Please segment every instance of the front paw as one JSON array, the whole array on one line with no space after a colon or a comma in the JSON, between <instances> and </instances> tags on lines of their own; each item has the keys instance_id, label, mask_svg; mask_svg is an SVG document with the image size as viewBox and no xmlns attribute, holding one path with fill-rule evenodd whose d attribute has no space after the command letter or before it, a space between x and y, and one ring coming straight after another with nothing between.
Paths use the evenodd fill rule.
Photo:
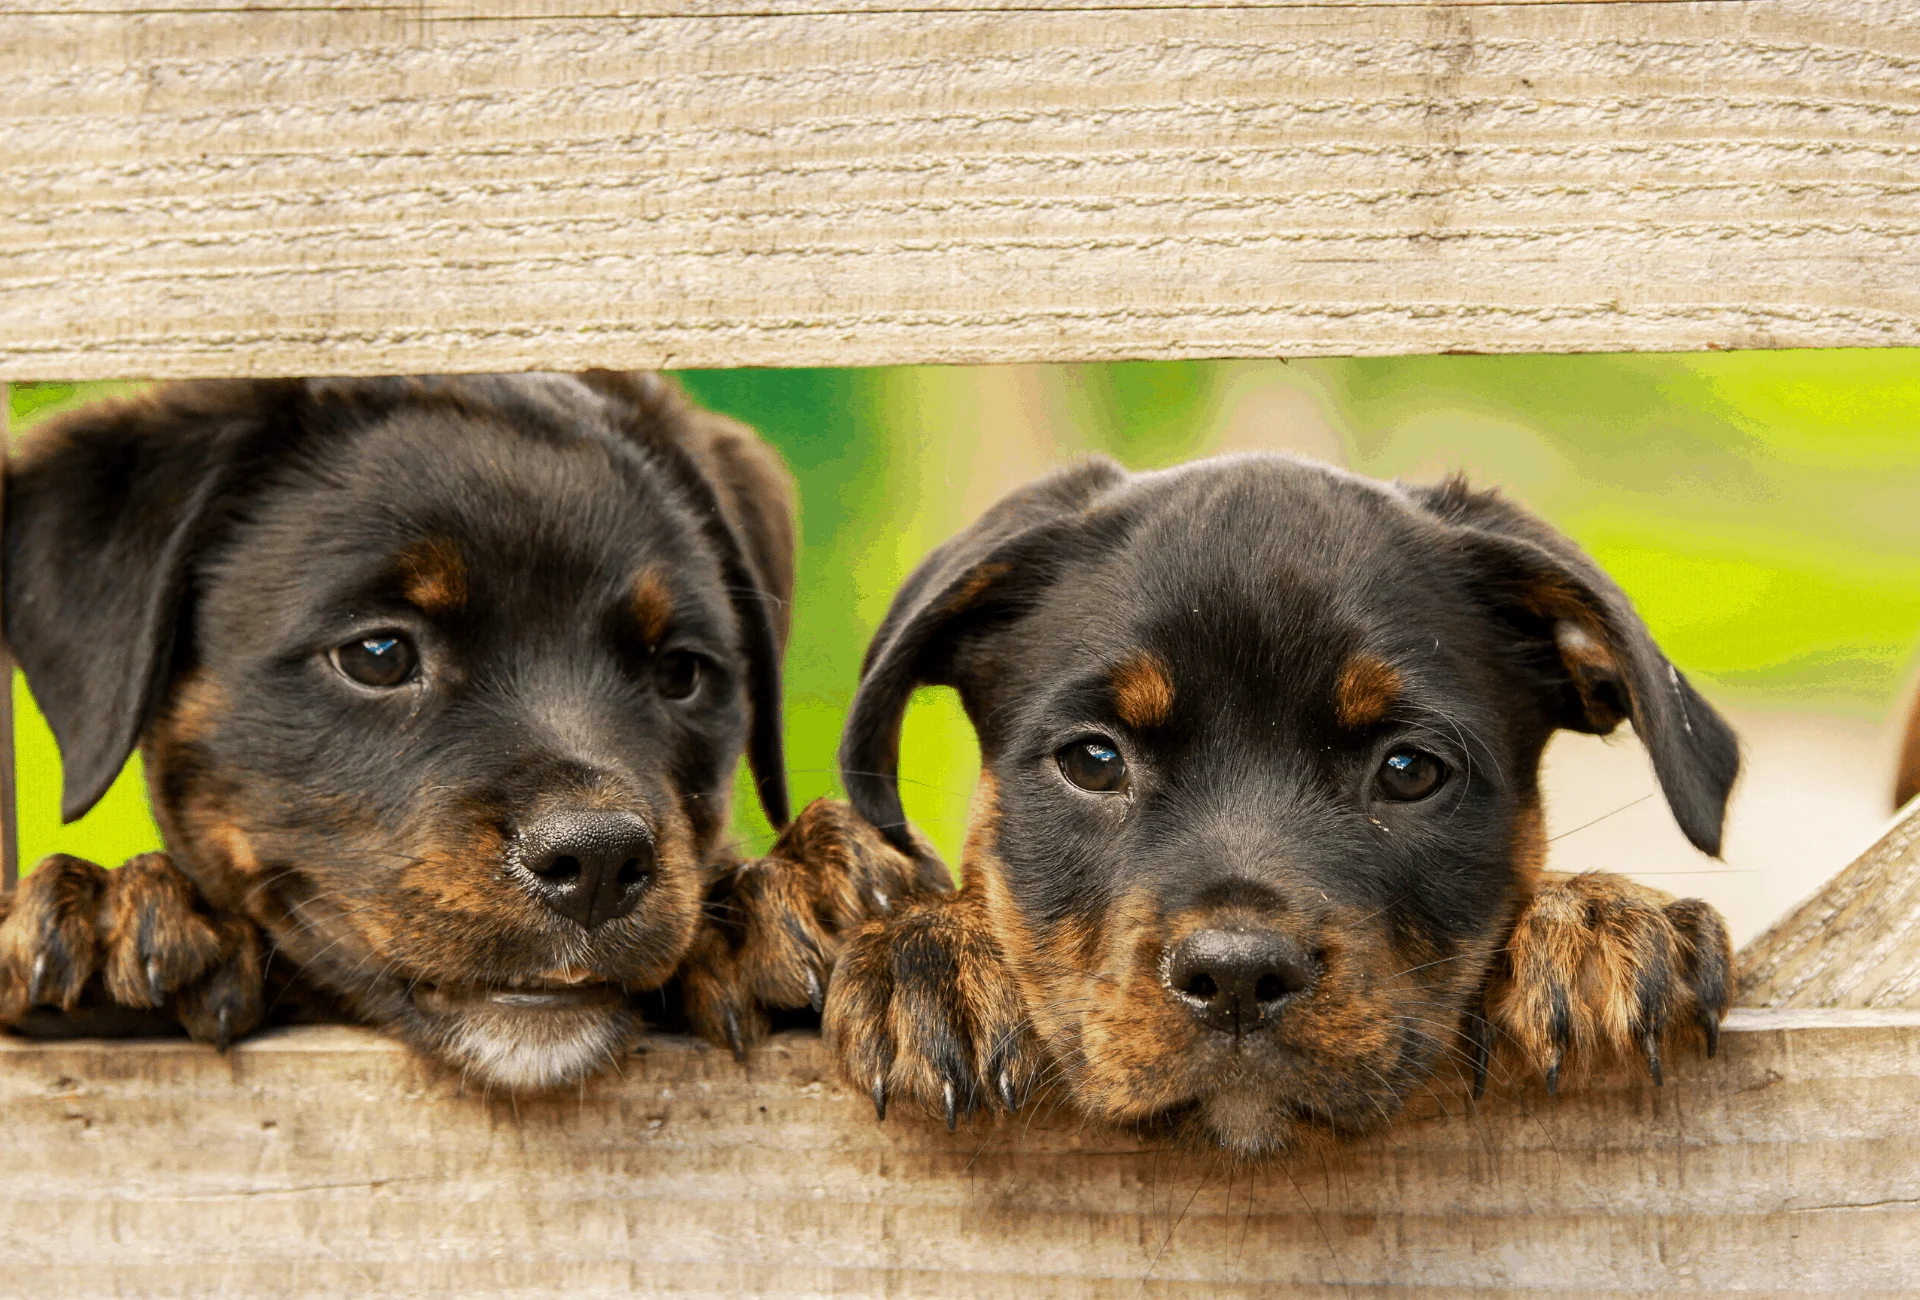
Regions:
<instances>
[{"instance_id":1,"label":"front paw","mask_svg":"<svg viewBox=\"0 0 1920 1300\"><path fill-rule=\"evenodd\" d=\"M106 891L108 872L90 861L59 854L48 857L17 886L0 929L0 1025L14 1025L34 1006L50 1006L71 1012L98 970L100 954L97 929L101 900Z\"/></svg>"},{"instance_id":2,"label":"front paw","mask_svg":"<svg viewBox=\"0 0 1920 1300\"><path fill-rule=\"evenodd\" d=\"M1731 995L1732 947L1724 921L1710 905L1696 899L1679 900L1615 874L1590 873L1548 880L1521 913L1507 950L1507 968L1489 992L1484 1029L1504 1035L1532 1067L1541 1071L1552 1095L1569 1065L1578 1072L1607 1059L1643 1058L1656 1085L1663 1083L1662 1046L1698 1033L1708 1055L1713 1056ZM1484 1063L1487 1046L1476 1044L1475 1060Z\"/></svg>"},{"instance_id":3,"label":"front paw","mask_svg":"<svg viewBox=\"0 0 1920 1300\"><path fill-rule=\"evenodd\" d=\"M241 918L210 915L199 907L196 889L163 853L137 856L115 872L67 855L51 855L19 885L0 927L0 1025L15 1024L37 1005L72 1012L89 986L96 983L114 1005L140 1010L168 1009L197 1040L224 1047L259 1023L263 1006L263 974L256 928Z\"/></svg>"},{"instance_id":4,"label":"front paw","mask_svg":"<svg viewBox=\"0 0 1920 1300\"><path fill-rule=\"evenodd\" d=\"M930 850L917 860L900 853L846 803L819 798L804 808L766 857L741 864L711 890L703 924L682 970L686 1012L693 1027L711 1040L725 1043L740 1057L768 1031L768 1008L823 1007L827 985L847 933L871 918L885 915L901 901L947 892L952 886Z\"/></svg>"},{"instance_id":5,"label":"front paw","mask_svg":"<svg viewBox=\"0 0 1920 1300\"><path fill-rule=\"evenodd\" d=\"M832 980L823 1020L826 1039L849 1083L870 1096L882 1120L891 1097L907 1097L954 1128L960 1115L995 1103L1009 1112L1017 1111L1040 1076L1042 1056L1012 980L995 944L966 896L916 902L862 928L849 940Z\"/></svg>"}]
</instances>

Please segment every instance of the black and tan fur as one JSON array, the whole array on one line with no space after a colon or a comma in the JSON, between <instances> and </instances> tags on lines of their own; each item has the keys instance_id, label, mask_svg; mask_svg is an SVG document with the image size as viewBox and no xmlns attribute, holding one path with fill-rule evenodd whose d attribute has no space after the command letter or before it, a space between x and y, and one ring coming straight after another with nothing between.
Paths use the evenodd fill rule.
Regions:
<instances>
[{"instance_id":1,"label":"black and tan fur","mask_svg":"<svg viewBox=\"0 0 1920 1300\"><path fill-rule=\"evenodd\" d=\"M1136 476L1100 459L1058 473L1008 498L922 564L899 593L869 652L841 752L852 803L883 834L856 841L859 854L926 859L903 819L896 783L901 713L920 684L956 686L979 736L984 762L957 894L913 898L850 939L827 996L826 1029L847 1078L880 1106L902 1095L953 1121L976 1106L1018 1107L1044 1082L1096 1119L1183 1131L1248 1155L1382 1127L1450 1054L1483 1078L1498 1038L1549 1079L1615 1052L1644 1056L1656 1074L1671 1041L1713 1041L1728 1000L1729 940L1717 914L1615 877L1546 875L1537 768L1556 729L1605 733L1631 718L1682 829L1713 854L1739 757L1732 733L1659 652L1622 592L1567 539L1492 492L1384 484L1288 457L1240 457Z\"/></svg>"},{"instance_id":2,"label":"black and tan fur","mask_svg":"<svg viewBox=\"0 0 1920 1300\"><path fill-rule=\"evenodd\" d=\"M694 1027L741 1048L764 1027L766 1006L817 1002L836 923L865 917L863 899L815 898L787 846L837 809L809 810L767 861L737 866L726 836L734 772L744 751L770 821L788 824L779 712L794 555L791 485L778 457L743 427L693 406L659 376L591 371L582 375L189 383L77 412L30 437L5 486L5 630L61 746L69 819L95 803L138 743L166 848L111 872L72 857L49 858L0 909L0 1025L19 1023L35 1008L151 1010L220 1045L293 1006L378 1024L485 1082L535 1087L579 1078L627 1048L642 1026L640 995L681 974ZM367 685L364 674L412 656L414 671L396 684Z\"/></svg>"}]
</instances>

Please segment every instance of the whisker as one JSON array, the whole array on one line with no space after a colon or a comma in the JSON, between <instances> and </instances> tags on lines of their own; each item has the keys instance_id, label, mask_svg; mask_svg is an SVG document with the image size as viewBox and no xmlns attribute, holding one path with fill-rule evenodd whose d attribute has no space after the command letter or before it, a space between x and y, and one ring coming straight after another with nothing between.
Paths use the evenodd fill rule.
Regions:
<instances>
[{"instance_id":1,"label":"whisker","mask_svg":"<svg viewBox=\"0 0 1920 1300\"><path fill-rule=\"evenodd\" d=\"M1654 796L1651 791L1602 815L1580 825L1549 838L1546 842L1551 844L1592 827L1647 801Z\"/></svg>"}]
</instances>

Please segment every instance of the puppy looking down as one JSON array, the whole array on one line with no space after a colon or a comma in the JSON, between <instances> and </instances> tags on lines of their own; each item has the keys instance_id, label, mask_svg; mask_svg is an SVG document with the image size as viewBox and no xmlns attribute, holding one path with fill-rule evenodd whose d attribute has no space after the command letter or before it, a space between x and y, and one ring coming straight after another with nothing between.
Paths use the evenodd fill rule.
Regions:
<instances>
[{"instance_id":1,"label":"puppy looking down","mask_svg":"<svg viewBox=\"0 0 1920 1300\"><path fill-rule=\"evenodd\" d=\"M854 851L925 859L903 816L896 782L901 714L919 684L955 686L981 741L982 768L957 895L913 900L850 937L831 981L824 1026L847 1077L879 1107L902 1094L948 1120L979 1105L1016 1109L1043 1084L1098 1120L1178 1131L1247 1155L1381 1128L1449 1055L1464 1060L1480 1089L1500 1037L1557 1085L1563 1068L1620 1051L1643 1056L1658 1081L1668 1039L1701 1039L1711 1053L1729 997L1730 942L1718 914L1609 875L1547 876L1538 773L1544 745L1558 728L1605 734L1630 718L1681 828L1701 851L1716 854L1739 755L1733 733L1662 655L1621 591L1567 539L1491 491L1385 484L1296 459L1253 455L1134 475L1100 459L1055 474L1006 499L921 564L897 596L866 657L840 758L853 805L887 838Z\"/></svg>"},{"instance_id":2,"label":"puppy looking down","mask_svg":"<svg viewBox=\"0 0 1920 1300\"><path fill-rule=\"evenodd\" d=\"M764 1020L764 992L788 1006L819 998L812 954L776 944L740 960L744 933L783 933L777 859L736 873L726 837L734 772L744 750L771 823L788 823L780 725L780 667L793 579L792 489L778 457L743 427L692 406L656 375L601 374L195 383L76 413L34 435L5 485L5 631L62 749L68 820L98 800L137 742L167 849L110 872L73 857L48 858L0 908L0 1024L18 1023L33 1006L155 1009L220 1046L290 1003L382 1026L486 1083L541 1087L578 1078L629 1047L642 1027L636 996L681 974L694 1026L740 1046Z\"/></svg>"}]
</instances>

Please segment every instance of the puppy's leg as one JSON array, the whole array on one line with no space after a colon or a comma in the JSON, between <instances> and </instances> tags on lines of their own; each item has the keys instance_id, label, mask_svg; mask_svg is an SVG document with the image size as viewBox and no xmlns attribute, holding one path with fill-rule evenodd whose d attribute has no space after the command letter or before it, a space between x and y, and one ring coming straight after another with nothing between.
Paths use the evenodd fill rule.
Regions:
<instances>
[{"instance_id":1,"label":"puppy's leg","mask_svg":"<svg viewBox=\"0 0 1920 1300\"><path fill-rule=\"evenodd\" d=\"M848 1082L869 1095L882 1119L890 1097L904 1096L944 1119L951 1131L961 1114L996 1105L1016 1112L1039 1078L1043 1058L1013 979L976 894L916 901L864 926L851 937L835 971L823 1019L826 1037Z\"/></svg>"},{"instance_id":2,"label":"puppy's leg","mask_svg":"<svg viewBox=\"0 0 1920 1300\"><path fill-rule=\"evenodd\" d=\"M134 1009L170 1009L196 1040L224 1046L259 1023L263 1001L263 975L256 929L242 918L209 915L193 886L163 853L137 856L115 872L64 854L50 857L22 883L0 927L0 1025L16 1022L33 1006L48 1005L71 1011L95 977L113 1004Z\"/></svg>"},{"instance_id":3,"label":"puppy's leg","mask_svg":"<svg viewBox=\"0 0 1920 1300\"><path fill-rule=\"evenodd\" d=\"M741 1055L767 1032L766 1008L823 1007L829 980L847 932L904 901L950 890L943 870L908 859L843 802L820 799L805 807L766 857L741 864L710 891L704 921L681 971L688 1017L696 1030Z\"/></svg>"},{"instance_id":4,"label":"puppy's leg","mask_svg":"<svg viewBox=\"0 0 1920 1300\"><path fill-rule=\"evenodd\" d=\"M1607 1059L1644 1058L1656 1084L1663 1083L1662 1046L1699 1035L1709 1057L1714 1054L1732 991L1732 944L1723 920L1713 908L1697 899L1680 900L1612 873L1548 876L1520 914L1508 948L1505 969L1497 973L1487 999L1486 1026L1509 1041L1532 1067L1542 1071L1551 1094L1570 1065L1577 1073Z\"/></svg>"}]
</instances>

